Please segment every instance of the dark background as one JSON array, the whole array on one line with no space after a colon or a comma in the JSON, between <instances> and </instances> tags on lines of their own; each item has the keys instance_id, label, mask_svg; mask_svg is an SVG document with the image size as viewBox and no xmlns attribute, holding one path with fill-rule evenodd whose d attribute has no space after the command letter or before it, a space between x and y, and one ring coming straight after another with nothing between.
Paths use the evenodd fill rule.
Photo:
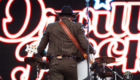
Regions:
<instances>
[{"instance_id":1,"label":"dark background","mask_svg":"<svg viewBox=\"0 0 140 80\"><path fill-rule=\"evenodd\" d=\"M13 43L7 44L9 43L4 43L0 41L0 74L3 78L5 80L10 80L10 74L12 69L17 66L25 66L26 64L22 62L17 61L14 54L15 53L15 49L19 43ZM22 26L23 23L25 18L26 12L26 6L24 0L15 0L12 4L10 9L10 13L13 18L13 19L12 23L8 24L8 28L9 32L13 34L17 32L21 28L18 26ZM44 2L46 6L46 8L50 7L56 10L61 10L61 8L65 5L69 5L75 10L81 10L86 7L85 2L84 0L44 0ZM32 11L31 12L31 18L27 29L21 37L25 36L31 32L36 26L38 23L40 19L41 9L40 11L40 6L38 2L39 1L33 0L31 2ZM137 42L135 41L133 41L130 46L130 49L128 57L128 63L127 67L129 68L133 68L134 63L133 63L136 57L134 54L131 54L132 50L135 54ZM0 0L0 28L1 26L0 32L0 36L5 37L4 33L2 30L2 18L6 17L5 12L5 8L7 1L8 0ZM134 9L132 12L132 14L134 14L131 18L132 23L130 24L130 28L132 32L132 33L136 33L140 31L138 31L131 25L136 26L137 26L137 18L139 7L134 7ZM120 26L121 21L118 19L120 19L123 17L121 16L115 18L116 22L114 26ZM133 75L133 80L139 80L140 78L140 73L138 72L134 74ZM101 39L96 38L93 34L90 34L90 37L95 38L97 41L98 43L103 40ZM117 69L120 75L123 76L123 72L122 74L121 69L122 66L117 67ZM30 74L30 78L28 79L33 80L34 78L33 79L33 75L34 77L33 68ZM98 22L104 23L105 18L106 17L102 16L100 18L101 21ZM140 1L140 0L113 0L116 1ZM21 73L21 72L18 72L16 75L16 76L18 80ZM115 28L115 32L119 33L123 32L118 30L120 29L116 28ZM90 6L92 6L94 5L94 1L92 0L90 2ZM120 11L121 13L120 9L119 9L116 14L119 15ZM25 51L23 50L20 51L24 53L20 55L24 55L25 53ZM97 26L102 26L105 24L100 24ZM104 33L104 31L100 30L99 31L99 32ZM101 0L101 2L106 2L103 0ZM100 10L104 10L102 7ZM47 78L45 77L44 77L44 80ZM101 51L101 53L103 52L104 53L104 51ZM45 15L49 15L51 14L47 14ZM102 55L106 55L104 54L100 54ZM104 46L107 47L107 45ZM58 17L57 20L58 22ZM105 47L104 49L106 49ZM37 56L39 56L38 54ZM77 22L77 19L76 20Z\"/></svg>"}]
</instances>

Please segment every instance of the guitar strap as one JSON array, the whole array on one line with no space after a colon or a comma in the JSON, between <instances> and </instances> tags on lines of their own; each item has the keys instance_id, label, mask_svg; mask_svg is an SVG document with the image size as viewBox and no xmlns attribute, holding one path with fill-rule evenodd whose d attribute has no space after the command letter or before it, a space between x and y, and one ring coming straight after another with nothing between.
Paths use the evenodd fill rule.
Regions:
<instances>
[{"instance_id":1,"label":"guitar strap","mask_svg":"<svg viewBox=\"0 0 140 80\"><path fill-rule=\"evenodd\" d=\"M65 32L74 44L84 57L86 59L87 59L87 55L85 51L83 51L78 42L70 31L67 27L62 21L58 21L61 26ZM92 65L93 63L90 59L89 57L89 61Z\"/></svg>"}]
</instances>

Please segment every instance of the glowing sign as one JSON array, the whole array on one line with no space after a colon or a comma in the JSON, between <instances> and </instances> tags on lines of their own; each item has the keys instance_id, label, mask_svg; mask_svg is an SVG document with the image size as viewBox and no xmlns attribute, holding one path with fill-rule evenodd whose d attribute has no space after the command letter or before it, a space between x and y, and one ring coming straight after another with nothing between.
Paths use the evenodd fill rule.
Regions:
<instances>
[{"instance_id":1,"label":"glowing sign","mask_svg":"<svg viewBox=\"0 0 140 80\"><path fill-rule=\"evenodd\" d=\"M89 40L96 49L97 52L95 56L98 57L100 57L100 52L105 45L108 44L107 49L107 56L112 57L114 57L112 54L119 55L119 57L115 57L116 58L116 62L109 65L123 66L122 67L122 72L129 71L130 71L133 73L140 72L140 64L139 66L140 60L139 54L140 56L140 33L131 33L131 31L129 27L131 20L130 22L132 7L135 6L140 6L140 2L112 2L111 5L112 9L110 13L110 11L100 10L101 11L96 11L91 7L89 7L89 11L91 12L92 18L89 19L90 32L94 31L93 32L93 35L100 39L104 39L99 43L97 45L97 41L95 39L91 38L89 38ZM10 14L10 9L11 5L14 0L8 0L8 1L5 8L5 12L6 18L3 18L2 21L2 28L4 33L6 37L4 37L0 36L0 41L6 43L19 43L16 48L15 53L15 57L19 62L23 62L25 57L31 57L34 55L28 53L24 57L20 55L20 51L24 45L25 46L27 43L31 43L33 45L37 45L39 42L42 36L43 31L45 27L48 23L55 22L56 18L56 16L46 16L47 12L48 13L56 14L53 12L56 11L52 8L46 8L44 3L43 0L38 0L38 2L41 8L41 17L39 22L35 29L30 33L22 38L21 36L25 31L29 22L31 14L31 4L29 0L25 0L26 6L26 15L25 20L22 27L21 28L16 34L11 34L8 30L8 28L7 23L11 23L13 20L11 15ZM22 73L20 76L20 80L29 80L30 72L31 67L28 65L24 66L16 66L11 72L11 78L12 80L16 80L16 78L15 76L17 72L22 71ZM136 41L138 42L136 51L137 52L132 54L136 54L136 56L134 64L134 68L130 69L127 68L128 61L128 57L127 57L129 49L130 43L130 41ZM117 34L114 30L114 25L116 13L116 7L118 7L119 6L123 6L122 19L121 26L121 30L124 32ZM102 15L106 16L105 24L104 28L105 28L106 33L100 33L98 30L99 17ZM82 9L84 10L75 10L77 13L77 11L81 12L79 14L78 21L82 23L86 17L86 8ZM45 72L49 71L47 70L40 70L39 73L40 78L38 79L42 79ZM137 30L140 31L140 14L139 12L138 17ZM123 48L120 50L116 49L119 47L119 44L123 45ZM34 37L35 33L39 35ZM101 8L103 6L102 4Z\"/></svg>"},{"instance_id":2,"label":"glowing sign","mask_svg":"<svg viewBox=\"0 0 140 80\"><path fill-rule=\"evenodd\" d=\"M110 2L114 0L105 0L105 3L104 3L99 0L94 0L95 2L94 6L93 6L95 10L97 10L101 8L104 8L106 10L111 10Z\"/></svg>"}]
</instances>

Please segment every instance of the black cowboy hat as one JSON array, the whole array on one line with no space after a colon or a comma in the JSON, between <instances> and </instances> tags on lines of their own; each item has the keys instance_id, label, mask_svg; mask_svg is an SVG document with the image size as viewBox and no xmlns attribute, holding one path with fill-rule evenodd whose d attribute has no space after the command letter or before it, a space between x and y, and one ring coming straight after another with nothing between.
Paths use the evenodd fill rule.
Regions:
<instances>
[{"instance_id":1,"label":"black cowboy hat","mask_svg":"<svg viewBox=\"0 0 140 80\"><path fill-rule=\"evenodd\" d=\"M66 6L64 5L61 10L61 12L56 12L55 10L55 12L58 16L69 15L76 17L77 16L79 12L75 12L75 14L70 6Z\"/></svg>"}]
</instances>

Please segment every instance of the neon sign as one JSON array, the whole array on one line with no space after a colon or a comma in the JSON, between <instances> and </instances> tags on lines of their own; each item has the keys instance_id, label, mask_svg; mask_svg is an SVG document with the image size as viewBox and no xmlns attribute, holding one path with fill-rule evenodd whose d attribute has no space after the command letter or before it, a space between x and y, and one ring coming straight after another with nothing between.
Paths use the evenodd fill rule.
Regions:
<instances>
[{"instance_id":1,"label":"neon sign","mask_svg":"<svg viewBox=\"0 0 140 80\"><path fill-rule=\"evenodd\" d=\"M140 60L139 62L140 56L139 58L140 52L140 33L131 33L131 31L129 27L131 21L130 20L130 19L132 15L131 13L133 5L134 6L140 6L140 2L112 2L111 5L112 9L111 11L99 10L101 11L96 11L91 7L89 7L89 11L91 12L92 18L89 19L90 33L93 32L93 35L100 39L104 39L99 43L97 45L97 41L95 39L91 38L89 38L89 40L96 49L97 52L95 56L98 57L100 56L100 52L103 46L107 44L108 44L107 49L107 56L111 57L115 57L112 54L113 52L115 55L119 55L121 57L116 57L115 56L116 62L109 65L123 66L122 67L122 72L129 71L130 71L133 73L140 72L140 64L139 66ZM31 43L33 45L37 45L39 42L42 36L43 31L46 25L52 22L55 22L56 20L56 16L46 16L46 13L51 12L49 13L55 14L54 11L57 11L52 8L46 8L44 3L43 0L38 0L38 2L41 8L41 17L39 22L35 29L27 35L23 37L20 36L25 32L25 31L29 22L31 14L31 4L29 0L25 0L26 6L26 15L25 20L22 27L21 28L17 33L13 34L11 34L8 30L8 28L7 23L11 23L13 20L11 15L10 14L10 7L14 0L8 0L8 1L5 8L5 13L6 17L2 19L2 29L6 37L4 37L0 36L0 41L4 43L19 43L16 48L15 51L15 57L19 62L23 62L25 57L31 57L34 55L32 54L27 53L27 55L23 57L20 55L20 51L24 45L25 46L27 43ZM24 66L16 66L11 72L11 78L12 80L16 80L16 78L15 76L18 71L22 71L22 73L20 76L20 80L27 80L29 79L31 67L28 65ZM136 56L134 64L134 68L130 69L127 68L128 61L128 57L127 57L129 49L130 43L130 41L136 41L138 42L136 52ZM114 27L116 12L116 7L118 7L119 6L123 6L122 19L121 25L121 29L123 32L118 34L114 31ZM98 30L99 17L102 15L106 16L105 24L104 26L106 33L102 33L102 35ZM77 13L77 11L81 12L79 13L78 22L80 22L82 23L86 17L86 8L82 9L84 10L75 10ZM39 79L42 79L45 72L49 71L47 70L40 70L39 73ZM137 30L140 31L140 12L138 15ZM117 50L118 46L119 48L119 43L124 46L123 47L122 50ZM38 36L33 36L36 34L38 34ZM44 59L46 59L45 56Z\"/></svg>"}]
</instances>

